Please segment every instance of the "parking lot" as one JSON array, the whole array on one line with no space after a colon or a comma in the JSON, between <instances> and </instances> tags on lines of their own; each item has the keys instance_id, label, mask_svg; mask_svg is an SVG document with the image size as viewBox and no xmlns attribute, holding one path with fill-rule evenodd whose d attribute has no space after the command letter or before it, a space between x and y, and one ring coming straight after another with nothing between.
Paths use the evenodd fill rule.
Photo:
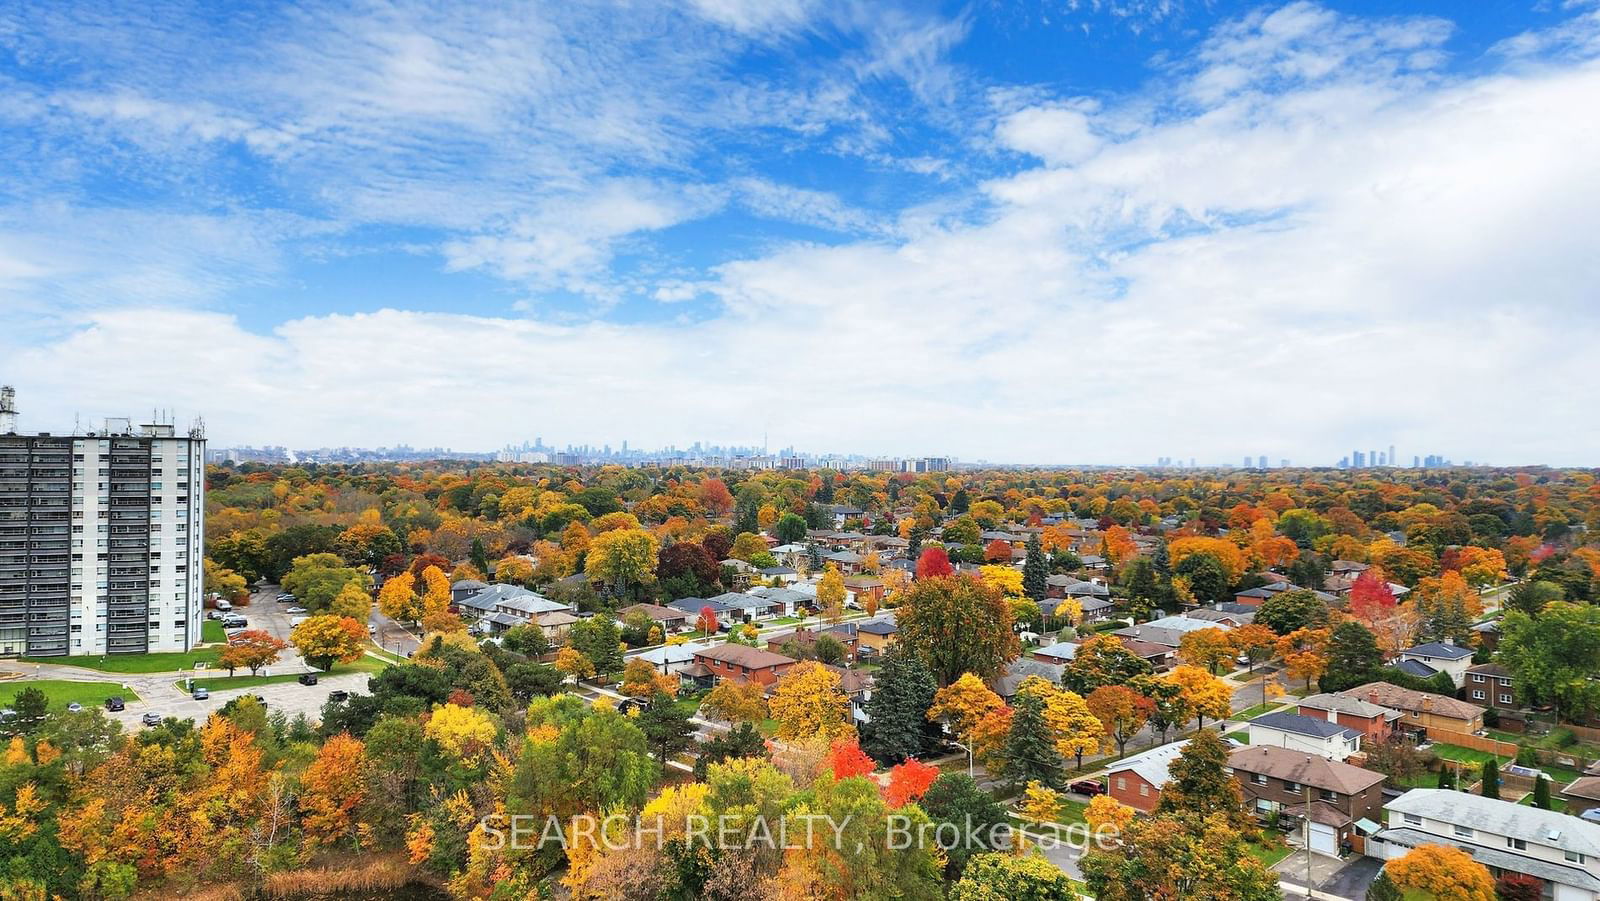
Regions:
<instances>
[{"instance_id":1,"label":"parking lot","mask_svg":"<svg viewBox=\"0 0 1600 901\"><path fill-rule=\"evenodd\" d=\"M134 684L142 700L127 702L125 711L106 713L132 730L140 729L142 716L151 711L163 717L187 718L200 722L232 698L247 694L259 695L266 700L269 710L281 710L292 720L296 714L303 713L313 720L317 720L330 692L338 688L354 694L366 692L368 675L360 673L320 677L318 685L308 686L291 682L246 688L211 691L208 701L196 701L173 685L174 677L168 674L158 682L152 680L144 685Z\"/></svg>"}]
</instances>

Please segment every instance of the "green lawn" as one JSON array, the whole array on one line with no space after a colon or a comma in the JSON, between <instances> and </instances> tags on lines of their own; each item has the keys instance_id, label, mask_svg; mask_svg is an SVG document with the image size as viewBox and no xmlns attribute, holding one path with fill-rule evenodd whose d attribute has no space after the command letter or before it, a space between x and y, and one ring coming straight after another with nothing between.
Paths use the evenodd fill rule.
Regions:
<instances>
[{"instance_id":1,"label":"green lawn","mask_svg":"<svg viewBox=\"0 0 1600 901\"><path fill-rule=\"evenodd\" d=\"M1247 853L1261 862L1263 866L1269 870L1276 864L1292 853L1293 848L1284 843L1273 847L1269 847L1252 838L1246 845Z\"/></svg>"},{"instance_id":2,"label":"green lawn","mask_svg":"<svg viewBox=\"0 0 1600 901\"><path fill-rule=\"evenodd\" d=\"M113 696L119 696L130 702L140 700L136 693L113 682L89 682L47 679L43 680L22 680L0 683L0 698L6 699L3 706L12 706L16 694L26 688L36 688L44 692L52 710L60 709L75 701L86 706L97 706L103 704L106 699Z\"/></svg>"},{"instance_id":3,"label":"green lawn","mask_svg":"<svg viewBox=\"0 0 1600 901\"><path fill-rule=\"evenodd\" d=\"M159 673L192 669L195 662L205 662L214 666L219 654L218 648L199 648L187 653L169 652L165 653L97 655L66 657L21 658L27 662L73 666L109 673Z\"/></svg>"},{"instance_id":4,"label":"green lawn","mask_svg":"<svg viewBox=\"0 0 1600 901\"><path fill-rule=\"evenodd\" d=\"M202 642L207 643L227 643L226 633L220 622L207 619L202 622Z\"/></svg>"},{"instance_id":5,"label":"green lawn","mask_svg":"<svg viewBox=\"0 0 1600 901\"><path fill-rule=\"evenodd\" d=\"M1224 737L1227 739L1231 739L1239 742L1243 744L1248 744L1248 733L1245 729L1240 731L1228 733Z\"/></svg>"},{"instance_id":6,"label":"green lawn","mask_svg":"<svg viewBox=\"0 0 1600 901\"><path fill-rule=\"evenodd\" d=\"M1551 807L1550 809L1556 812L1565 813L1566 811L1567 802L1562 798L1554 794L1555 790L1559 789L1559 784L1552 786ZM1524 806L1532 806L1532 793L1530 792L1517 802Z\"/></svg>"},{"instance_id":7,"label":"green lawn","mask_svg":"<svg viewBox=\"0 0 1600 901\"><path fill-rule=\"evenodd\" d=\"M804 622L807 618L795 616L784 616L763 622L762 625L767 626L775 626L794 625Z\"/></svg>"},{"instance_id":8,"label":"green lawn","mask_svg":"<svg viewBox=\"0 0 1600 901\"><path fill-rule=\"evenodd\" d=\"M1461 762L1481 767L1483 763L1491 759L1498 759L1503 763L1511 758L1499 758L1487 752L1443 743L1435 743L1428 749L1442 759Z\"/></svg>"},{"instance_id":9,"label":"green lawn","mask_svg":"<svg viewBox=\"0 0 1600 901\"><path fill-rule=\"evenodd\" d=\"M1263 704L1259 704L1231 714L1229 719L1250 719L1284 706L1284 702L1280 700L1275 700Z\"/></svg>"},{"instance_id":10,"label":"green lawn","mask_svg":"<svg viewBox=\"0 0 1600 901\"><path fill-rule=\"evenodd\" d=\"M248 688L297 681L302 672L255 676L246 674L230 677L223 675L195 679L194 685L214 690ZM357 673L376 673L385 668L388 664L370 657L365 657L348 664L337 664L327 673L318 672L318 676L333 676ZM183 679L173 683L181 692L190 690Z\"/></svg>"}]
</instances>

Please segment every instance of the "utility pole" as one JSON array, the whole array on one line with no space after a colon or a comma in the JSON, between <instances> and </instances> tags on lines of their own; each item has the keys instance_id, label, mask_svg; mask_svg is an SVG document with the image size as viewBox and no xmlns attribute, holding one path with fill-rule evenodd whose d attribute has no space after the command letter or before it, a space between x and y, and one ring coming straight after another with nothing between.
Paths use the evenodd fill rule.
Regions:
<instances>
[{"instance_id":1,"label":"utility pole","mask_svg":"<svg viewBox=\"0 0 1600 901\"><path fill-rule=\"evenodd\" d=\"M1308 899L1313 898L1312 857L1309 828L1311 823L1311 815L1312 793L1311 788L1308 784L1305 788L1305 818L1304 822L1306 865L1306 894Z\"/></svg>"}]
</instances>

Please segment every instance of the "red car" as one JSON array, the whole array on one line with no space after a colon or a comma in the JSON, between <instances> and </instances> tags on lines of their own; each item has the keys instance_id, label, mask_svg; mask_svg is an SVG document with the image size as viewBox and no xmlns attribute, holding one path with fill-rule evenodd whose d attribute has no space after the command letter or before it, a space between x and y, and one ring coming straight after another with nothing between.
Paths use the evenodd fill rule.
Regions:
<instances>
[{"instance_id":1,"label":"red car","mask_svg":"<svg viewBox=\"0 0 1600 901\"><path fill-rule=\"evenodd\" d=\"M1070 784L1069 789L1073 792L1090 797L1106 793L1106 790L1100 782L1096 780L1082 780Z\"/></svg>"}]
</instances>

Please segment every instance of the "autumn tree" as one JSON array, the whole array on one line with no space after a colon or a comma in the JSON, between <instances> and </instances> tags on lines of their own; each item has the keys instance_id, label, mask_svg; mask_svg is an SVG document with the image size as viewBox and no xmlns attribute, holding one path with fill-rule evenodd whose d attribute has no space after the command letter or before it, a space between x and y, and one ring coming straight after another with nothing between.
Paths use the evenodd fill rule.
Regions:
<instances>
[{"instance_id":1,"label":"autumn tree","mask_svg":"<svg viewBox=\"0 0 1600 901\"><path fill-rule=\"evenodd\" d=\"M329 604L328 612L333 615L351 618L363 623L367 622L370 618L373 603L369 592L358 583L350 582L344 586Z\"/></svg>"},{"instance_id":2,"label":"autumn tree","mask_svg":"<svg viewBox=\"0 0 1600 901\"><path fill-rule=\"evenodd\" d=\"M1154 899L1226 898L1232 901L1281 901L1278 875L1269 871L1252 854L1237 823L1224 817L1192 817L1158 816L1135 818L1121 834L1115 849L1091 848L1080 860L1089 894L1101 901L1148 901Z\"/></svg>"},{"instance_id":3,"label":"autumn tree","mask_svg":"<svg viewBox=\"0 0 1600 901\"><path fill-rule=\"evenodd\" d=\"M576 683L588 678L594 678L596 674L595 666L591 660L581 652L571 647L566 647L558 650L553 664L556 669L566 676L572 678Z\"/></svg>"},{"instance_id":4,"label":"autumn tree","mask_svg":"<svg viewBox=\"0 0 1600 901\"><path fill-rule=\"evenodd\" d=\"M1472 627L1484 611L1480 595L1457 572L1447 571L1438 576L1423 578L1418 582L1410 600L1421 619L1419 635L1426 640L1451 640L1463 646L1470 646L1476 637Z\"/></svg>"},{"instance_id":5,"label":"autumn tree","mask_svg":"<svg viewBox=\"0 0 1600 901\"><path fill-rule=\"evenodd\" d=\"M840 687L840 676L814 661L805 661L796 665L777 681L768 704L770 716L779 723L776 734L779 739L790 740L816 735L835 737L851 732L849 700Z\"/></svg>"},{"instance_id":6,"label":"autumn tree","mask_svg":"<svg viewBox=\"0 0 1600 901\"><path fill-rule=\"evenodd\" d=\"M660 544L652 533L639 529L617 529L598 534L591 539L585 558L585 573L590 582L603 586L616 597L627 597L654 577L653 572Z\"/></svg>"},{"instance_id":7,"label":"autumn tree","mask_svg":"<svg viewBox=\"0 0 1600 901\"><path fill-rule=\"evenodd\" d=\"M1494 882L1488 869L1465 852L1455 847L1441 844L1421 844L1400 857L1389 861L1385 868L1394 884L1404 890L1413 890L1443 901L1495 901Z\"/></svg>"},{"instance_id":8,"label":"autumn tree","mask_svg":"<svg viewBox=\"0 0 1600 901\"><path fill-rule=\"evenodd\" d=\"M832 622L838 622L843 618L846 591L842 575L836 565L829 561L825 567L823 574L817 585L817 601L822 615Z\"/></svg>"},{"instance_id":9,"label":"autumn tree","mask_svg":"<svg viewBox=\"0 0 1600 901\"><path fill-rule=\"evenodd\" d=\"M1116 744L1119 754L1126 754L1126 743L1144 726L1152 711L1152 702L1126 686L1118 685L1104 685L1094 690L1084 699L1090 712L1101 725L1105 748L1109 748L1112 742Z\"/></svg>"},{"instance_id":10,"label":"autumn tree","mask_svg":"<svg viewBox=\"0 0 1600 901\"><path fill-rule=\"evenodd\" d=\"M926 713L928 719L945 723L952 733L969 743L974 729L982 719L993 711L1004 706L1004 702L973 673L966 673L936 692L933 703Z\"/></svg>"},{"instance_id":11,"label":"autumn tree","mask_svg":"<svg viewBox=\"0 0 1600 901\"><path fill-rule=\"evenodd\" d=\"M1220 817L1236 828L1245 828L1249 816L1244 809L1239 785L1228 769L1229 748L1215 731L1201 729L1196 732L1169 766L1169 782L1163 787L1156 811L1157 815L1179 815L1205 818Z\"/></svg>"},{"instance_id":12,"label":"autumn tree","mask_svg":"<svg viewBox=\"0 0 1600 901\"><path fill-rule=\"evenodd\" d=\"M918 580L951 576L955 573L945 548L939 547L929 547L922 551L917 561L916 568L916 576Z\"/></svg>"},{"instance_id":13,"label":"autumn tree","mask_svg":"<svg viewBox=\"0 0 1600 901\"><path fill-rule=\"evenodd\" d=\"M1286 672L1289 676L1303 680L1308 690L1313 680L1321 676L1328 666L1327 648L1330 638L1329 629L1300 628L1280 638L1277 652L1283 658Z\"/></svg>"},{"instance_id":14,"label":"autumn tree","mask_svg":"<svg viewBox=\"0 0 1600 901\"><path fill-rule=\"evenodd\" d=\"M1203 668L1215 675L1221 665L1230 662L1235 653L1227 633L1217 627L1193 630L1184 634L1180 639L1180 645L1178 651L1179 658L1189 665Z\"/></svg>"},{"instance_id":15,"label":"autumn tree","mask_svg":"<svg viewBox=\"0 0 1600 901\"><path fill-rule=\"evenodd\" d=\"M420 596L415 592L416 577L408 570L386 580L378 594L378 608L384 616L397 621L414 623L420 620L425 613Z\"/></svg>"},{"instance_id":16,"label":"autumn tree","mask_svg":"<svg viewBox=\"0 0 1600 901\"><path fill-rule=\"evenodd\" d=\"M701 712L720 720L737 723L759 723L767 717L767 708L764 690L757 682L739 682L724 679L718 682L701 703Z\"/></svg>"},{"instance_id":17,"label":"autumn tree","mask_svg":"<svg viewBox=\"0 0 1600 901\"><path fill-rule=\"evenodd\" d=\"M921 799L940 775L939 767L910 758L890 768L888 783L884 790L884 797L891 808L900 808L907 804Z\"/></svg>"},{"instance_id":18,"label":"autumn tree","mask_svg":"<svg viewBox=\"0 0 1600 901\"><path fill-rule=\"evenodd\" d=\"M325 741L301 777L301 790L297 800L302 819L301 824L308 848L337 845L345 841L356 841L359 825L356 815L358 808L366 798L369 785L364 743L344 732Z\"/></svg>"},{"instance_id":19,"label":"autumn tree","mask_svg":"<svg viewBox=\"0 0 1600 901\"><path fill-rule=\"evenodd\" d=\"M288 645L264 630L253 629L237 633L230 637L228 646L218 654L218 663L232 674L236 668L248 668L252 676L257 675L262 668L277 661L280 654Z\"/></svg>"},{"instance_id":20,"label":"autumn tree","mask_svg":"<svg viewBox=\"0 0 1600 901\"><path fill-rule=\"evenodd\" d=\"M1074 659L1067 664L1062 676L1063 685L1081 694L1087 694L1099 687L1107 685L1126 685L1138 676L1151 674L1152 668L1150 664L1127 649L1119 638L1113 635L1102 633L1089 638L1080 645Z\"/></svg>"},{"instance_id":21,"label":"autumn tree","mask_svg":"<svg viewBox=\"0 0 1600 901\"><path fill-rule=\"evenodd\" d=\"M1059 793L1047 785L1035 780L1027 783L1022 797L1018 804L1018 814L1021 819L1036 826L1054 822L1060 814L1063 800Z\"/></svg>"},{"instance_id":22,"label":"autumn tree","mask_svg":"<svg viewBox=\"0 0 1600 901\"><path fill-rule=\"evenodd\" d=\"M1351 616L1369 626L1384 619L1393 613L1397 603L1395 593L1383 575L1381 569L1370 568L1360 573L1351 588L1346 609Z\"/></svg>"},{"instance_id":23,"label":"autumn tree","mask_svg":"<svg viewBox=\"0 0 1600 901\"><path fill-rule=\"evenodd\" d=\"M720 624L713 608L708 605L700 609L696 622L696 628L705 636L715 635L720 628Z\"/></svg>"},{"instance_id":24,"label":"autumn tree","mask_svg":"<svg viewBox=\"0 0 1600 901\"><path fill-rule=\"evenodd\" d=\"M1019 652L1018 638L1013 630L1010 608L996 590L979 578L964 575L955 577L918 579L904 594L897 610L898 641L920 655L938 682L946 686L967 672L986 679L996 677Z\"/></svg>"},{"instance_id":25,"label":"autumn tree","mask_svg":"<svg viewBox=\"0 0 1600 901\"><path fill-rule=\"evenodd\" d=\"M866 776L874 772L877 766L874 760L862 751L855 736L849 735L834 739L831 743L827 760L827 765L835 781L857 776Z\"/></svg>"},{"instance_id":26,"label":"autumn tree","mask_svg":"<svg viewBox=\"0 0 1600 901\"><path fill-rule=\"evenodd\" d=\"M1014 899L1018 901L1076 901L1078 894L1066 873L1041 855L1024 855L997 853L983 853L972 857L961 877L950 889L949 901L996 901L1000 899Z\"/></svg>"},{"instance_id":27,"label":"autumn tree","mask_svg":"<svg viewBox=\"0 0 1600 901\"><path fill-rule=\"evenodd\" d=\"M1277 636L1271 629L1263 625L1253 622L1239 627L1228 633L1228 639L1234 653L1248 660L1249 670L1252 674L1256 665L1271 659L1276 652Z\"/></svg>"},{"instance_id":28,"label":"autumn tree","mask_svg":"<svg viewBox=\"0 0 1600 901\"><path fill-rule=\"evenodd\" d=\"M1189 666L1179 666L1160 677L1165 682L1177 688L1187 710L1199 720L1199 726L1203 728L1207 717L1217 720L1225 719L1231 711L1233 692L1232 684L1197 667Z\"/></svg>"},{"instance_id":29,"label":"autumn tree","mask_svg":"<svg viewBox=\"0 0 1600 901\"><path fill-rule=\"evenodd\" d=\"M677 693L677 680L656 670L654 666L644 659L634 657L626 662L620 687L623 693L632 697L649 698L657 694L664 694L670 697Z\"/></svg>"},{"instance_id":30,"label":"autumn tree","mask_svg":"<svg viewBox=\"0 0 1600 901\"><path fill-rule=\"evenodd\" d=\"M290 641L309 664L325 671L330 670L335 663L350 663L362 658L368 637L366 629L352 618L329 615L311 616L291 631Z\"/></svg>"},{"instance_id":31,"label":"autumn tree","mask_svg":"<svg viewBox=\"0 0 1600 901\"><path fill-rule=\"evenodd\" d=\"M1135 812L1132 808L1120 803L1109 795L1101 795L1093 796L1084 812L1085 822L1094 833L1101 834L1117 835L1129 825L1134 818Z\"/></svg>"}]
</instances>

